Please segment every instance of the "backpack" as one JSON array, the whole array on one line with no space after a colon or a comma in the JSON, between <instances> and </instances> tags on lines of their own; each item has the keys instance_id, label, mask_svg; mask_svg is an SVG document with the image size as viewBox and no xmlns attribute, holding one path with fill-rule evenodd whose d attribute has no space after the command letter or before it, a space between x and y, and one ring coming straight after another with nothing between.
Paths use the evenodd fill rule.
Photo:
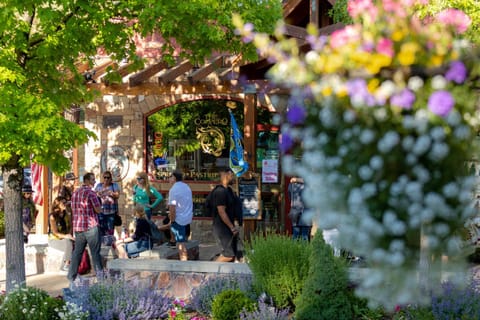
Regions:
<instances>
[{"instance_id":1,"label":"backpack","mask_svg":"<svg viewBox=\"0 0 480 320\"><path fill-rule=\"evenodd\" d=\"M205 207L204 216L210 217L214 217L216 212L215 207L213 201L213 194L216 189L220 187L224 187L221 185L216 185L214 189L209 192L205 199Z\"/></svg>"},{"instance_id":2,"label":"backpack","mask_svg":"<svg viewBox=\"0 0 480 320\"><path fill-rule=\"evenodd\" d=\"M82 255L81 261L78 268L78 274L83 275L88 273L91 271L91 267L90 258L87 250L85 249Z\"/></svg>"},{"instance_id":3,"label":"backpack","mask_svg":"<svg viewBox=\"0 0 480 320\"><path fill-rule=\"evenodd\" d=\"M151 220L147 219L148 222L150 226L151 236L152 244L155 243L159 243L165 241L163 233L159 230L156 224Z\"/></svg>"},{"instance_id":4,"label":"backpack","mask_svg":"<svg viewBox=\"0 0 480 320\"><path fill-rule=\"evenodd\" d=\"M243 222L243 211L242 202L239 196L232 192L233 198L233 213L229 214L230 219L234 219L238 221L239 226L242 226ZM218 187L223 187L222 185L218 185L212 190L211 190L205 199L205 216L214 217L216 213L215 207L213 202L213 194ZM233 218L231 215L233 214Z\"/></svg>"}]
</instances>

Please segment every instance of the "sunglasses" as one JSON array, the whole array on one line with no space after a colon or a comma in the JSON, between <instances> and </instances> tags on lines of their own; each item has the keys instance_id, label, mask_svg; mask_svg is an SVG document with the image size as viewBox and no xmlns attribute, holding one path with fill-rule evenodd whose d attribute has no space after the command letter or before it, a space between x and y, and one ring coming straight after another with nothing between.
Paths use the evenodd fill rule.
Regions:
<instances>
[{"instance_id":1,"label":"sunglasses","mask_svg":"<svg viewBox=\"0 0 480 320\"><path fill-rule=\"evenodd\" d=\"M105 179L111 179L113 177L107 176L102 177Z\"/></svg>"},{"instance_id":2,"label":"sunglasses","mask_svg":"<svg viewBox=\"0 0 480 320\"><path fill-rule=\"evenodd\" d=\"M144 180L144 178L140 177L135 178L138 180Z\"/></svg>"}]
</instances>

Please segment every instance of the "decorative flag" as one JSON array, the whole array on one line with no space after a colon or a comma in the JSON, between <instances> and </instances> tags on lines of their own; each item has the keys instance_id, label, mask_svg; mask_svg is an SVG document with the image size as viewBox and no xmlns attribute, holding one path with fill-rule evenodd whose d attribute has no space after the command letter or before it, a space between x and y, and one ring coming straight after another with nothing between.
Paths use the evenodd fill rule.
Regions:
<instances>
[{"instance_id":1,"label":"decorative flag","mask_svg":"<svg viewBox=\"0 0 480 320\"><path fill-rule=\"evenodd\" d=\"M43 205L42 179L43 175L43 166L35 163L31 163L32 186L32 188L34 192L32 196L34 203L38 205Z\"/></svg>"},{"instance_id":2,"label":"decorative flag","mask_svg":"<svg viewBox=\"0 0 480 320\"><path fill-rule=\"evenodd\" d=\"M237 177L241 176L244 173L248 170L248 163L244 159L242 141L242 136L239 130L233 114L229 108L229 110L231 121L230 149L229 163L230 167Z\"/></svg>"}]
</instances>

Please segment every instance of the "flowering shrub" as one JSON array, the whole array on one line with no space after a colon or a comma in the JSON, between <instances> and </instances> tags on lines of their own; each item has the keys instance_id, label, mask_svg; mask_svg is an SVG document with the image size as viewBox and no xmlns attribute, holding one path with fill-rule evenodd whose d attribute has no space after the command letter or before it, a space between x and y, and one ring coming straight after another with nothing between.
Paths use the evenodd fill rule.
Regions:
<instances>
[{"instance_id":1,"label":"flowering shrub","mask_svg":"<svg viewBox=\"0 0 480 320\"><path fill-rule=\"evenodd\" d=\"M240 314L240 320L289 320L289 308L281 309L277 309L274 305L272 299L268 304L266 301L266 296L261 296L258 301L257 307L252 311L243 310Z\"/></svg>"},{"instance_id":2,"label":"flowering shrub","mask_svg":"<svg viewBox=\"0 0 480 320\"><path fill-rule=\"evenodd\" d=\"M212 315L212 305L213 301L217 295L226 290L230 290L239 289L247 294L251 299L255 299L253 292L251 275L241 275L237 274L237 275L216 276L203 281L201 285L193 289L191 295L190 308L204 315Z\"/></svg>"},{"instance_id":3,"label":"flowering shrub","mask_svg":"<svg viewBox=\"0 0 480 320\"><path fill-rule=\"evenodd\" d=\"M281 149L285 153L283 167L288 174L303 176L306 184L304 199L322 229L338 228L338 245L366 258L370 268L368 276L361 279L356 291L358 295L392 308L397 303L404 304L410 301L426 301L417 284L417 269L420 257L420 233L425 241L422 248L437 256L444 254L452 257L458 254L461 244L459 231L474 213L471 198L474 180L463 167L472 157L479 116L476 110L478 102L478 80L480 64L476 63L476 49L460 36L468 27L471 19L460 11L453 9L444 10L436 16L420 19L414 10L427 1L403 0L353 0L348 2L348 9L354 23L332 33L330 37L318 36L314 28L309 28L310 51L302 53L294 40L279 38L279 42L271 42L268 35L254 33L252 25L236 22L245 40L254 42L260 53L275 63L270 75L274 82L291 89L289 105L283 119ZM432 264L432 270L438 270L438 260Z\"/></svg>"},{"instance_id":4,"label":"flowering shrub","mask_svg":"<svg viewBox=\"0 0 480 320\"><path fill-rule=\"evenodd\" d=\"M174 299L172 306L168 313L168 319L171 320L186 320L185 311L185 307L186 305L184 300L178 299Z\"/></svg>"},{"instance_id":5,"label":"flowering shrub","mask_svg":"<svg viewBox=\"0 0 480 320\"><path fill-rule=\"evenodd\" d=\"M0 319L10 320L24 319L53 320L51 319L74 320L80 320L87 319L88 313L83 312L74 304L65 304L63 300L51 297L43 290L31 287L17 286L15 289L4 296L0 305Z\"/></svg>"},{"instance_id":6,"label":"flowering shrub","mask_svg":"<svg viewBox=\"0 0 480 320\"><path fill-rule=\"evenodd\" d=\"M65 301L77 304L84 312L88 312L91 319L149 319L166 318L172 299L157 290L151 290L147 284L136 281L127 281L113 277L106 277L103 279L99 279L96 283L82 282L71 292L64 297Z\"/></svg>"}]
</instances>

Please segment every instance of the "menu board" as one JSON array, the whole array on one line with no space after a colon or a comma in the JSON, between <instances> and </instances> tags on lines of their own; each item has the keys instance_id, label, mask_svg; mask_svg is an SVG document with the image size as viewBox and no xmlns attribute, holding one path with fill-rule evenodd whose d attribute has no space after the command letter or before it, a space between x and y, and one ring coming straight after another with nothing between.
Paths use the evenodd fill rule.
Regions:
<instances>
[{"instance_id":1,"label":"menu board","mask_svg":"<svg viewBox=\"0 0 480 320\"><path fill-rule=\"evenodd\" d=\"M243 217L247 219L249 218L254 219L261 219L261 209L260 211L261 203L261 198L260 183L258 179L254 178L248 179L244 179L240 178L238 181L238 189L240 200L241 198L242 206Z\"/></svg>"}]
</instances>

